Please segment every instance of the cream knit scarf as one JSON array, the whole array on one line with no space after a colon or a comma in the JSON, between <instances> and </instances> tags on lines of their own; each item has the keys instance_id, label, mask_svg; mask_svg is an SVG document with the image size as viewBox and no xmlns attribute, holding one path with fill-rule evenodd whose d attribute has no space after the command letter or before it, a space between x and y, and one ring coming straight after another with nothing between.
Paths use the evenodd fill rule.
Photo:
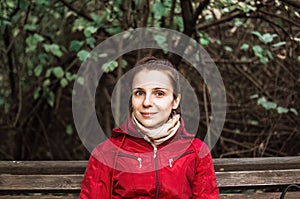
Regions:
<instances>
[{"instance_id":1,"label":"cream knit scarf","mask_svg":"<svg viewBox=\"0 0 300 199\"><path fill-rule=\"evenodd\" d=\"M166 123L156 128L154 128L150 129L143 126L136 118L132 113L132 120L135 125L137 128L138 132L140 132L145 140L151 143L151 145L155 147L161 144L172 137L177 131L180 125L180 120L179 122L180 116L179 114L173 115L173 117L169 119Z\"/></svg>"}]
</instances>

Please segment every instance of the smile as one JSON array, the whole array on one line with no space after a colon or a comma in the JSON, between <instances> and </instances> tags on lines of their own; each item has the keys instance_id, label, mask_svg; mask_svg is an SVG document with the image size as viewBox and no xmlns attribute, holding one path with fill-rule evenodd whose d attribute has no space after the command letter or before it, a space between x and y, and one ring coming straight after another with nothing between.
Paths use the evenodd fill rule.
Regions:
<instances>
[{"instance_id":1,"label":"smile","mask_svg":"<svg viewBox=\"0 0 300 199\"><path fill-rule=\"evenodd\" d=\"M155 112L141 112L141 115L144 117L148 117L146 118L151 117L157 113Z\"/></svg>"}]
</instances>

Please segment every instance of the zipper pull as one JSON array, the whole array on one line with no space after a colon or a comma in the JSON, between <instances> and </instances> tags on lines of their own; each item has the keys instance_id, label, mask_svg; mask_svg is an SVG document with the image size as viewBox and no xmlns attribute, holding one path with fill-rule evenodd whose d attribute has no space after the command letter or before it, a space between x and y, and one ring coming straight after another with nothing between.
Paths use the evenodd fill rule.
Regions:
<instances>
[{"instance_id":1,"label":"zipper pull","mask_svg":"<svg viewBox=\"0 0 300 199\"><path fill-rule=\"evenodd\" d=\"M154 159L156 158L157 154L157 147L156 146L152 146L154 147L154 151L153 155Z\"/></svg>"},{"instance_id":2,"label":"zipper pull","mask_svg":"<svg viewBox=\"0 0 300 199\"><path fill-rule=\"evenodd\" d=\"M139 168L142 168L142 158L138 157L137 159L139 162Z\"/></svg>"},{"instance_id":3,"label":"zipper pull","mask_svg":"<svg viewBox=\"0 0 300 199\"><path fill-rule=\"evenodd\" d=\"M172 162L174 161L172 157L170 160L169 158L169 165L171 169L173 167Z\"/></svg>"}]
</instances>

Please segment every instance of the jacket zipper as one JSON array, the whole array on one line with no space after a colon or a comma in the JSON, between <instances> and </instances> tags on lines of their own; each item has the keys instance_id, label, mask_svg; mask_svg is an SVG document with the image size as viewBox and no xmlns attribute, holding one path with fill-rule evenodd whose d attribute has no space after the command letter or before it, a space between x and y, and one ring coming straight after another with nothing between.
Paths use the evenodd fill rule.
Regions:
<instances>
[{"instance_id":1,"label":"jacket zipper","mask_svg":"<svg viewBox=\"0 0 300 199\"><path fill-rule=\"evenodd\" d=\"M141 157L137 157L133 155L122 153L118 153L118 156L126 157L137 160L139 163L139 168L142 168L142 158Z\"/></svg>"},{"instance_id":2,"label":"jacket zipper","mask_svg":"<svg viewBox=\"0 0 300 199\"><path fill-rule=\"evenodd\" d=\"M159 197L159 182L158 167L157 152L157 147L155 146L153 146L154 149L153 154L155 166L155 172L156 180L155 184L156 182L156 187L155 198L158 199Z\"/></svg>"},{"instance_id":3,"label":"jacket zipper","mask_svg":"<svg viewBox=\"0 0 300 199\"><path fill-rule=\"evenodd\" d=\"M184 153L176 156L174 158L170 158L169 161L169 167L172 168L173 166L173 162L181 157L182 157L189 154L194 153L194 151L188 151Z\"/></svg>"}]
</instances>

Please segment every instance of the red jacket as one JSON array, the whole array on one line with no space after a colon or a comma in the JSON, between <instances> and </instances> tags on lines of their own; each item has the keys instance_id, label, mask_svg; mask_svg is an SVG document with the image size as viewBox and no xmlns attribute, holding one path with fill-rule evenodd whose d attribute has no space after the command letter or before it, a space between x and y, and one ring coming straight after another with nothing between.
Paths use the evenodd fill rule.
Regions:
<instances>
[{"instance_id":1,"label":"red jacket","mask_svg":"<svg viewBox=\"0 0 300 199\"><path fill-rule=\"evenodd\" d=\"M181 120L181 125L176 134L173 138L159 145L157 150L154 150L150 143L144 140L136 130L129 118L119 129L113 129L112 137L95 148L89 160L85 173L81 188L80 199L137 198L141 199L160 198L168 198L173 199L178 198L183 199L188 198L215 199L219 198L219 191L216 184L216 178L209 149L203 142L198 139L193 138L193 135L187 133Z\"/></svg>"}]
</instances>

